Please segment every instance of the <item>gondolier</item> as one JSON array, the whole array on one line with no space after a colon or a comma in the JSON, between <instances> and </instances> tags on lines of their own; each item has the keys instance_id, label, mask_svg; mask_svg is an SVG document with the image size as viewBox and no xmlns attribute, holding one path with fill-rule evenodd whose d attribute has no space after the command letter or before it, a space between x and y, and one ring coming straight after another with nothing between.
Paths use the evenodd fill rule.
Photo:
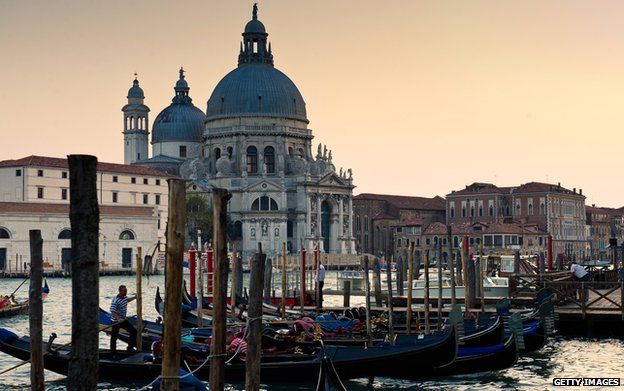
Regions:
<instances>
[{"instance_id":1,"label":"gondolier","mask_svg":"<svg viewBox=\"0 0 624 391\"><path fill-rule=\"evenodd\" d=\"M322 262L322 261L319 260L319 267L317 271L318 294L318 301L319 299L318 307L322 309L323 301L323 291L325 275L325 268Z\"/></svg>"},{"instance_id":2,"label":"gondolier","mask_svg":"<svg viewBox=\"0 0 624 391\"><path fill-rule=\"evenodd\" d=\"M137 298L135 297L127 298L127 289L125 285L119 285L119 292L113 299L110 307L112 328L111 335L110 349L113 354L116 352L116 344L120 329L126 330L130 335L128 346L127 350L134 350L136 346L136 341L137 331L127 318L127 303Z\"/></svg>"}]
</instances>

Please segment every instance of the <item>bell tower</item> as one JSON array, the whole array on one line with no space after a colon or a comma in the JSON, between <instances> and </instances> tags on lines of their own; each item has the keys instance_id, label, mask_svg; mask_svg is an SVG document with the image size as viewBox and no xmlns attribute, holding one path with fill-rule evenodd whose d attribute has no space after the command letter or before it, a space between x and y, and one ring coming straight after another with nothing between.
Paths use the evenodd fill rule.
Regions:
<instances>
[{"instance_id":1,"label":"bell tower","mask_svg":"<svg viewBox=\"0 0 624 391\"><path fill-rule=\"evenodd\" d=\"M148 137L149 133L148 126L148 114L150 110L144 103L145 96L143 90L139 87L139 83L136 72L133 86L129 89L127 98L129 102L122 108L124 124L123 126L124 142L124 164L129 164L148 159Z\"/></svg>"}]
</instances>

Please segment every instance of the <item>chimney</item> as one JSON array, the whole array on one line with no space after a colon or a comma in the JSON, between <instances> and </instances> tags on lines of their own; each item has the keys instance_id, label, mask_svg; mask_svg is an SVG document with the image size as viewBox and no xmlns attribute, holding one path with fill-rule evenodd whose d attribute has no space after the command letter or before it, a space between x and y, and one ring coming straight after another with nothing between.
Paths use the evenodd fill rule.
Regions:
<instances>
[{"instance_id":1,"label":"chimney","mask_svg":"<svg viewBox=\"0 0 624 391\"><path fill-rule=\"evenodd\" d=\"M573 193L576 194L576 188L573 188Z\"/></svg>"},{"instance_id":2,"label":"chimney","mask_svg":"<svg viewBox=\"0 0 624 391\"><path fill-rule=\"evenodd\" d=\"M583 194L582 189L579 189L579 194L582 195Z\"/></svg>"}]
</instances>

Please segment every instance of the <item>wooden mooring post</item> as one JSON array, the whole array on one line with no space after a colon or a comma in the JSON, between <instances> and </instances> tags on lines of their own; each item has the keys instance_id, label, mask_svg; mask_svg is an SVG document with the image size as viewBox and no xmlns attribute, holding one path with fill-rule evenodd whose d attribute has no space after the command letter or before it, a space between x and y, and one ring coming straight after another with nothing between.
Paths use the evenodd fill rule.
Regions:
<instances>
[{"instance_id":1,"label":"wooden mooring post","mask_svg":"<svg viewBox=\"0 0 624 391\"><path fill-rule=\"evenodd\" d=\"M43 314L42 297L43 261L42 250L43 242L40 230L29 230L31 262L29 296L29 327L31 347L30 357L31 367L30 375L31 383L31 390L38 391L45 391L44 374L44 369L42 345L42 318Z\"/></svg>"},{"instance_id":2,"label":"wooden mooring post","mask_svg":"<svg viewBox=\"0 0 624 391\"><path fill-rule=\"evenodd\" d=\"M143 328L142 305L142 274L143 264L142 251L142 247L137 247L136 264L136 271L135 275L136 279L136 328L137 330L136 343L137 348L140 352L142 349L142 332Z\"/></svg>"},{"instance_id":3,"label":"wooden mooring post","mask_svg":"<svg viewBox=\"0 0 624 391\"><path fill-rule=\"evenodd\" d=\"M414 244L412 241L410 244L408 258L408 276L407 299L406 322L406 331L408 335L411 333L412 306L413 290L414 262Z\"/></svg>"},{"instance_id":4,"label":"wooden mooring post","mask_svg":"<svg viewBox=\"0 0 624 391\"><path fill-rule=\"evenodd\" d=\"M350 307L350 303L351 285L351 281L347 280L343 280L343 307L348 308Z\"/></svg>"},{"instance_id":5,"label":"wooden mooring post","mask_svg":"<svg viewBox=\"0 0 624 391\"><path fill-rule=\"evenodd\" d=\"M197 230L197 252L196 258L197 266L196 283L197 291L195 297L197 301L197 327L202 329L203 325L203 282L204 264L204 260L202 256L202 243L201 230Z\"/></svg>"},{"instance_id":6,"label":"wooden mooring post","mask_svg":"<svg viewBox=\"0 0 624 391\"><path fill-rule=\"evenodd\" d=\"M394 345L395 337L393 322L393 318L394 316L393 312L392 278L392 271L389 263L386 269L387 281L388 299L387 304L388 302L388 317L389 333L390 343ZM397 275L401 276L400 275L400 271L397 267Z\"/></svg>"},{"instance_id":7,"label":"wooden mooring post","mask_svg":"<svg viewBox=\"0 0 624 391\"><path fill-rule=\"evenodd\" d=\"M237 313L237 305L238 305L236 296L239 294L238 289L239 279L243 278L242 277L242 271L238 262L237 245L236 241L233 243L232 262L231 268L232 269L230 297L231 309L231 317L236 319Z\"/></svg>"},{"instance_id":8,"label":"wooden mooring post","mask_svg":"<svg viewBox=\"0 0 624 391\"><path fill-rule=\"evenodd\" d=\"M404 278L404 264L403 257L399 257L396 263L396 278L397 292L398 296L403 296L404 292L404 288L403 284Z\"/></svg>"},{"instance_id":9,"label":"wooden mooring post","mask_svg":"<svg viewBox=\"0 0 624 391\"><path fill-rule=\"evenodd\" d=\"M99 323L98 319L99 301L99 209L97 195L97 157L85 155L69 155L70 197L71 253L72 305L72 333L71 344L72 348L69 361L67 384L68 390L93 390L97 388L99 357L98 353L99 345Z\"/></svg>"},{"instance_id":10,"label":"wooden mooring post","mask_svg":"<svg viewBox=\"0 0 624 391\"><path fill-rule=\"evenodd\" d=\"M381 279L381 267L380 262L378 257L375 257L373 265L373 270L374 274L373 275L374 285L375 299L375 303L377 307L382 307L382 302Z\"/></svg>"},{"instance_id":11,"label":"wooden mooring post","mask_svg":"<svg viewBox=\"0 0 624 391\"><path fill-rule=\"evenodd\" d=\"M441 330L442 326L442 313L443 299L442 292L443 294L442 273L442 240L440 237L438 240L437 269L438 289L437 314L437 330Z\"/></svg>"},{"instance_id":12,"label":"wooden mooring post","mask_svg":"<svg viewBox=\"0 0 624 391\"><path fill-rule=\"evenodd\" d=\"M184 252L184 245L186 218L186 189L185 182L180 179L168 179L169 195L167 227L166 237L165 306L162 368L161 373L163 380L161 389L179 391L179 379L181 340L181 313L183 269L182 261Z\"/></svg>"},{"instance_id":13,"label":"wooden mooring post","mask_svg":"<svg viewBox=\"0 0 624 391\"><path fill-rule=\"evenodd\" d=\"M478 280L478 284L480 295L480 307L481 313L485 313L485 292L483 280L484 278L484 274L483 270L485 265L487 265L487 258L484 262L484 247L483 241L481 238L480 245L480 254L478 270L476 277Z\"/></svg>"},{"instance_id":14,"label":"wooden mooring post","mask_svg":"<svg viewBox=\"0 0 624 391\"><path fill-rule=\"evenodd\" d=\"M365 298L366 318L367 346L372 346L372 332L370 312L370 289L369 266L369 261L368 256L364 256L364 260L363 261L364 265L365 287L366 294Z\"/></svg>"},{"instance_id":15,"label":"wooden mooring post","mask_svg":"<svg viewBox=\"0 0 624 391\"><path fill-rule=\"evenodd\" d=\"M224 385L226 342L226 324L227 310L226 306L227 286L227 275L229 267L227 243L227 204L231 197L231 193L225 189L215 188L213 192L213 234L214 256L213 305L211 357L210 361L209 388L212 391L223 391Z\"/></svg>"},{"instance_id":16,"label":"wooden mooring post","mask_svg":"<svg viewBox=\"0 0 624 391\"><path fill-rule=\"evenodd\" d=\"M429 267L429 249L427 249L425 253L425 263L424 267L425 281L424 304L425 328L426 335L430 333L430 310L429 306L430 292Z\"/></svg>"},{"instance_id":17,"label":"wooden mooring post","mask_svg":"<svg viewBox=\"0 0 624 391\"><path fill-rule=\"evenodd\" d=\"M263 301L266 303L270 303L271 298L272 286L272 258L266 258L264 265L264 284Z\"/></svg>"},{"instance_id":18,"label":"wooden mooring post","mask_svg":"<svg viewBox=\"0 0 624 391\"><path fill-rule=\"evenodd\" d=\"M447 263L447 267L449 268L450 276L451 300L451 309L455 308L456 302L456 287L454 254L453 250L452 233L451 225L447 225L447 242L448 246Z\"/></svg>"},{"instance_id":19,"label":"wooden mooring post","mask_svg":"<svg viewBox=\"0 0 624 391\"><path fill-rule=\"evenodd\" d=\"M287 285L287 280L286 257L286 243L282 242L281 252L282 254L281 273L282 271L281 278L281 288L282 292L281 303L281 314L284 319L286 315L286 307Z\"/></svg>"},{"instance_id":20,"label":"wooden mooring post","mask_svg":"<svg viewBox=\"0 0 624 391\"><path fill-rule=\"evenodd\" d=\"M249 292L248 326L248 335L247 339L248 347L245 368L245 389L248 391L256 391L260 389L261 369L261 362L262 306L263 289L265 274L265 267L266 256L262 251L262 244L258 242L258 251L252 261L251 270Z\"/></svg>"}]
</instances>

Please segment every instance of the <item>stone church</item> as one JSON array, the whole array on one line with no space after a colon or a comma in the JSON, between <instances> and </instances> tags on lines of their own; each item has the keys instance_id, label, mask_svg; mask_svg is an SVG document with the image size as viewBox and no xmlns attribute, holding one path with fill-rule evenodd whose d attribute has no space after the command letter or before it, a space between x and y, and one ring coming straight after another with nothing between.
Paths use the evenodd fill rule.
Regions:
<instances>
[{"instance_id":1,"label":"stone church","mask_svg":"<svg viewBox=\"0 0 624 391\"><path fill-rule=\"evenodd\" d=\"M255 253L259 241L270 256L280 252L282 242L286 242L290 253L304 247L310 252L316 245L324 253L342 254L355 252L355 238L353 232L353 181L351 169L337 171L332 161L332 151L321 145L314 149L312 144L313 134L309 128L305 102L300 92L291 79L274 67L274 57L265 26L257 17L257 8L254 4L253 17L245 26L236 68L223 77L209 97L206 114L193 105L184 71L180 70L172 103L156 117L151 130L152 155L148 158L148 108L144 103L144 93L136 79L128 93L128 104L123 107L124 125L125 164L136 164L176 174L193 181L196 187L208 191L215 187L227 189L233 194L227 210L241 236L243 257Z\"/></svg>"}]
</instances>

